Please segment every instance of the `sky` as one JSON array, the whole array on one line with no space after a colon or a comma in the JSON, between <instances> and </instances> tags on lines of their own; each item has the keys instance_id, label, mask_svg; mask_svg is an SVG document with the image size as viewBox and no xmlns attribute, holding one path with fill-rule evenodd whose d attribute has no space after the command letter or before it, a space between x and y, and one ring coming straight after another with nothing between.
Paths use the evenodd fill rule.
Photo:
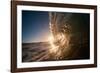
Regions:
<instances>
[{"instance_id":1,"label":"sky","mask_svg":"<svg viewBox=\"0 0 100 73\"><path fill-rule=\"evenodd\" d=\"M49 28L49 16L48 12L38 11L29 11L25 10L27 11L23 10L22 13L22 42L25 43L40 42L48 41L47 40L50 33Z\"/></svg>"}]
</instances>

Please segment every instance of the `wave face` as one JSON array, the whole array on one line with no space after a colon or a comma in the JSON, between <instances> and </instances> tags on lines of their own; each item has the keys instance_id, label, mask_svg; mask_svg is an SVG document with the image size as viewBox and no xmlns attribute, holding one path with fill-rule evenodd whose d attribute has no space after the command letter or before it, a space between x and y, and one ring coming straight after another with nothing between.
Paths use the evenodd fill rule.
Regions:
<instances>
[{"instance_id":1,"label":"wave face","mask_svg":"<svg viewBox=\"0 0 100 73\"><path fill-rule=\"evenodd\" d=\"M70 49L70 45L69 41L70 43L71 31L71 27L69 23L68 22L72 14L66 14L62 13L50 12L49 15L50 19L49 17L50 21L50 25L51 37L50 42L51 46L50 50L50 54L54 55L53 58L56 59L63 59L65 55L65 52L67 54L66 57L68 54Z\"/></svg>"},{"instance_id":2,"label":"wave face","mask_svg":"<svg viewBox=\"0 0 100 73\"><path fill-rule=\"evenodd\" d=\"M76 13L72 13L56 12L50 12L49 15L49 19L50 23L49 21L51 35L50 40L51 48L49 50L50 54L53 59L85 59L89 58L89 15L87 14ZM86 53L86 55L83 54Z\"/></svg>"}]
</instances>

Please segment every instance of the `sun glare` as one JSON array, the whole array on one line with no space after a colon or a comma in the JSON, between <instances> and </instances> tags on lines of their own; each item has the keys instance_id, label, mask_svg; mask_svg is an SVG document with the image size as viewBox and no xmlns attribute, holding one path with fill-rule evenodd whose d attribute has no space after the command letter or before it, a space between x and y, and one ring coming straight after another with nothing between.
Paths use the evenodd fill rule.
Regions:
<instances>
[{"instance_id":1,"label":"sun glare","mask_svg":"<svg viewBox=\"0 0 100 73\"><path fill-rule=\"evenodd\" d=\"M49 50L51 54L52 53L53 53L57 55L61 55L61 50L65 47L63 46L67 46L67 40L64 34L62 33L57 33L59 34L55 36L51 35L49 38L49 40L50 46L51 46Z\"/></svg>"}]
</instances>

